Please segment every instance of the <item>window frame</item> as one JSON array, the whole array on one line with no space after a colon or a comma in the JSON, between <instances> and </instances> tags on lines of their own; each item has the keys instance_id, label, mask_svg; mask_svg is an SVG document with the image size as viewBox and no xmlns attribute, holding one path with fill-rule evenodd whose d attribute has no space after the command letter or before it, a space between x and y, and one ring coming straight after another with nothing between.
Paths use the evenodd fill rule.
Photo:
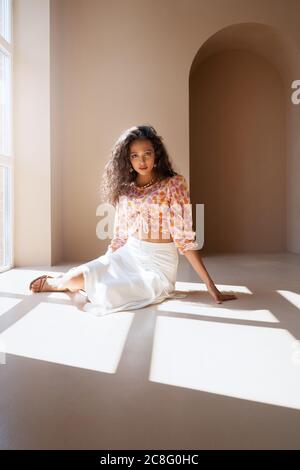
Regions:
<instances>
[{"instance_id":1,"label":"window frame","mask_svg":"<svg viewBox=\"0 0 300 470\"><path fill-rule=\"evenodd\" d=\"M5 169L3 176L3 223L4 223L2 236L3 236L3 243L4 255L3 264L0 264L0 272L6 271L14 267L14 179L14 164L13 125L13 53L14 49L13 34L13 0L4 0L4 8L8 14L8 22L4 29L8 36L8 41L0 34L0 51L8 57L8 66L7 70L8 74L7 90L8 96L8 106L7 121L5 125L8 153L6 154L0 153L0 166Z\"/></svg>"}]
</instances>

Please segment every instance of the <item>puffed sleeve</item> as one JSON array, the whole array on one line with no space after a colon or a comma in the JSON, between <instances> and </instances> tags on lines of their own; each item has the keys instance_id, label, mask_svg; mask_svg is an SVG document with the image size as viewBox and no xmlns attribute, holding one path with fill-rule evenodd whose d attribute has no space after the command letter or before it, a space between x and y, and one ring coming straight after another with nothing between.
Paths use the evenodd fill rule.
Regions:
<instances>
[{"instance_id":1,"label":"puffed sleeve","mask_svg":"<svg viewBox=\"0 0 300 470\"><path fill-rule=\"evenodd\" d=\"M110 252L114 251L122 246L127 242L128 236L127 212L126 197L124 201L122 196L117 203L115 211L114 225L113 232L113 237L106 251Z\"/></svg>"},{"instance_id":2,"label":"puffed sleeve","mask_svg":"<svg viewBox=\"0 0 300 470\"><path fill-rule=\"evenodd\" d=\"M196 233L193 229L192 208L188 186L185 177L182 175L176 175L170 178L168 186L169 200L168 227L174 242L179 251L180 255L187 251L192 250L199 249L199 245L196 240Z\"/></svg>"}]
</instances>

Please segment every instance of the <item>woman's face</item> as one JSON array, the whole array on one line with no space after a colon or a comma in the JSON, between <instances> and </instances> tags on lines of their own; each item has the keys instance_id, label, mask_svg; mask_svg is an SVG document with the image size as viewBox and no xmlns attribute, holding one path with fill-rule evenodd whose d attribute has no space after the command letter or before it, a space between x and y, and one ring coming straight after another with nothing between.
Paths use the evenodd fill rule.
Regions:
<instances>
[{"instance_id":1,"label":"woman's face","mask_svg":"<svg viewBox=\"0 0 300 470\"><path fill-rule=\"evenodd\" d=\"M151 175L152 171L155 161L155 154L153 146L151 141L147 139L137 139L130 144L129 156L132 166L139 174L144 176Z\"/></svg>"}]
</instances>

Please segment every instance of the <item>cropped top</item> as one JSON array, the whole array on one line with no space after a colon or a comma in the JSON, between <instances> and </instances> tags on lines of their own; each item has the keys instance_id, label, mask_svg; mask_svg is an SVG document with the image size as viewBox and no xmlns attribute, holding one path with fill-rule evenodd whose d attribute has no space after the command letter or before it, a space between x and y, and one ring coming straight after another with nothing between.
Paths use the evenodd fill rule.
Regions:
<instances>
[{"instance_id":1,"label":"cropped top","mask_svg":"<svg viewBox=\"0 0 300 470\"><path fill-rule=\"evenodd\" d=\"M134 182L131 183L125 195L121 195L116 205L113 233L113 237L108 247L108 251L114 251L122 246L126 243L128 236L136 232L136 230L142 228L145 233L151 232L151 239L157 239L159 242L160 234L162 239L168 239L170 234L181 255L188 250L197 249L199 246L195 239L196 233L192 228L192 207L188 188L186 180L183 175L175 175L159 181L146 188L140 188L136 186Z\"/></svg>"}]
</instances>

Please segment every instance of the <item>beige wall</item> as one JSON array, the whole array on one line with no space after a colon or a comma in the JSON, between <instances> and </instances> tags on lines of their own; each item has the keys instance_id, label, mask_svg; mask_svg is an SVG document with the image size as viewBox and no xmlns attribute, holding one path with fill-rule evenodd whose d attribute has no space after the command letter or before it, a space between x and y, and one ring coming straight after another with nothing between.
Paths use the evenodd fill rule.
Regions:
<instances>
[{"instance_id":1,"label":"beige wall","mask_svg":"<svg viewBox=\"0 0 300 470\"><path fill-rule=\"evenodd\" d=\"M51 186L50 107L50 56L49 29L50 23L49 0L18 0L13 2L13 32L14 36L13 77L13 119L15 168L14 235L14 266L22 266L47 265L51 263Z\"/></svg>"},{"instance_id":2,"label":"beige wall","mask_svg":"<svg viewBox=\"0 0 300 470\"><path fill-rule=\"evenodd\" d=\"M62 83L64 78L64 71L62 66L63 60L63 51L62 46L64 35L64 24L62 12L62 6L55 2L50 2L50 79L50 105L51 109L50 116L51 161L51 264L56 264L63 260L63 221L62 217L63 203L63 195L62 190L64 149L63 145L64 127L65 118L64 109L64 100Z\"/></svg>"},{"instance_id":3,"label":"beige wall","mask_svg":"<svg viewBox=\"0 0 300 470\"><path fill-rule=\"evenodd\" d=\"M271 239L269 249L280 250L284 248L300 253L300 227L296 209L299 197L296 181L300 168L296 130L299 119L300 107L288 109L287 90L289 77L296 73L295 64L280 82L278 66L286 70L292 60L299 59L300 35L300 5L298 1L250 0L189 1L165 0L150 3L139 0L51 0L50 32L51 92L51 211L48 179L38 207L42 210L35 212L35 221L48 236L29 236L22 240L22 232L31 227L24 222L16 228L17 255L16 265L42 263L50 248L52 263L60 260L77 262L91 259L104 253L108 242L97 239L96 234L98 195L97 190L102 172L114 142L123 130L133 125L148 122L155 126L163 137L177 169L189 179L191 170L199 172L203 163L208 170L213 162L207 158L211 153L208 140L199 142L196 135L189 136L190 128L198 131L205 117L195 114L195 121L190 122L190 79L209 88L209 80L216 80L215 72L224 72L230 82L236 80L233 72L239 73L248 84L247 73L254 73L253 92L259 91L260 81L272 82L267 92L260 94L266 106L264 131L270 131L276 138L276 144L270 140L259 143L262 133L255 130L253 148L249 148L249 140L240 140L234 157L231 152L241 103L229 104L229 108L235 111L234 120L225 124L231 135L224 142L229 146L214 159L224 170L225 158L231 155L230 167L243 149L244 163L239 168L238 190L244 189L241 196L250 211L255 203L250 201L252 185L255 185L255 201L261 203L258 218L251 212L251 223L244 216L238 219L239 205L232 208L234 228L232 236L223 215L220 223L225 224L225 238L216 239L211 223L205 238L209 236L211 247L226 249L239 249L256 251L259 247L259 236L252 240L248 233L250 225L258 221L262 223L262 247L268 249L268 237L274 228L277 232ZM252 44L247 54L226 53L204 64L204 56L195 62L198 52L207 41L224 28L241 23L259 23L270 26L270 46L265 51L265 62L259 54L266 39L259 29L255 34L256 49ZM41 8L47 10L48 0L15 0L18 30L17 45L28 32L24 9L29 3L35 10L34 16L28 15L34 24L35 42L31 48L44 49L46 64L49 60L47 28L42 29L37 23L37 14L44 18ZM260 162L265 167L274 157L276 164L272 169L271 196L266 190L266 182L260 174L258 180L250 166L250 154L254 153L254 167ZM22 132L19 125L15 137L19 141L17 158L36 163L40 157L22 146ZM225 179L214 194L210 192L210 201L217 201L218 192L229 194L219 207L219 212L234 200L233 179L230 175L231 191L226 193ZM270 224L264 223L263 208L270 209L272 196L282 203L272 211ZM198 192L194 177L190 181L194 201L206 191L204 178L201 174L201 188ZM244 109L243 116L249 124L258 102L251 101L250 109ZM23 112L20 119L25 127L33 138L32 125ZM207 57L221 48L217 39L206 51ZM205 158L199 166L195 160L203 150L205 145ZM19 54L17 74L24 73ZM213 110L206 107L208 115L219 109L215 101ZM36 198L32 193L29 207L35 207ZM284 217L285 209L288 220L286 241ZM17 194L20 208L23 193L20 188ZM32 176L36 170L30 164L28 176ZM201 88L193 92L201 101ZM241 45L243 29L240 28L238 37ZM42 83L47 89L48 80L42 76ZM227 98L219 92L223 106ZM31 87L35 104L39 96L34 97L35 88ZM282 128L283 122L287 122L286 135ZM249 168L251 179L245 178ZM278 35L272 32L272 27L279 31ZM247 129L243 127L243 135L247 136ZM238 48L233 37L234 50ZM283 111L283 93L286 105ZM48 145L48 136L42 143ZM235 96L240 97L241 87ZM228 69L228 63L232 64L233 69ZM210 222L215 217L210 213ZM217 135L214 148L218 145ZM33 249L37 255L32 258ZM285 167L287 178L284 182ZM211 187L215 184L211 177Z\"/></svg>"}]
</instances>

